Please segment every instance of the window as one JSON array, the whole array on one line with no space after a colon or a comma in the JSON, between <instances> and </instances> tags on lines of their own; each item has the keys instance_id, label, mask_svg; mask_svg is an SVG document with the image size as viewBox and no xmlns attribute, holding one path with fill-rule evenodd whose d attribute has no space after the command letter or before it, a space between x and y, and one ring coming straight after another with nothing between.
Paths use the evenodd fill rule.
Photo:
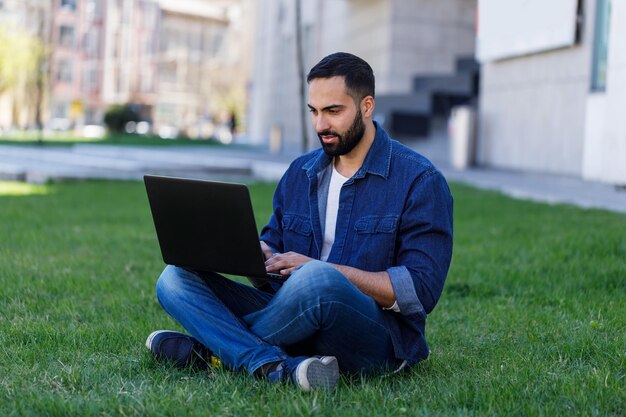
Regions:
<instances>
[{"instance_id":1,"label":"window","mask_svg":"<svg viewBox=\"0 0 626 417\"><path fill-rule=\"evenodd\" d=\"M68 102L58 102L54 104L53 109L53 117L56 118L67 118L69 114L70 103Z\"/></svg>"},{"instance_id":2,"label":"window","mask_svg":"<svg viewBox=\"0 0 626 417\"><path fill-rule=\"evenodd\" d=\"M100 122L97 109L91 107L87 107L85 110L84 114L85 120L85 124L99 124Z\"/></svg>"},{"instance_id":3,"label":"window","mask_svg":"<svg viewBox=\"0 0 626 417\"><path fill-rule=\"evenodd\" d=\"M88 21L90 22L101 16L102 12L101 11L101 5L100 0L86 0L85 7L85 13Z\"/></svg>"},{"instance_id":4,"label":"window","mask_svg":"<svg viewBox=\"0 0 626 417\"><path fill-rule=\"evenodd\" d=\"M168 49L170 51L177 51L181 49L183 44L184 34L180 31L175 28L172 28L170 32L169 46Z\"/></svg>"},{"instance_id":5,"label":"window","mask_svg":"<svg viewBox=\"0 0 626 417\"><path fill-rule=\"evenodd\" d=\"M61 8L66 10L75 11L76 9L76 0L61 0Z\"/></svg>"},{"instance_id":6,"label":"window","mask_svg":"<svg viewBox=\"0 0 626 417\"><path fill-rule=\"evenodd\" d=\"M164 27L165 36L160 38L160 48L161 52L174 52L180 48L179 37L179 31L172 27Z\"/></svg>"},{"instance_id":7,"label":"window","mask_svg":"<svg viewBox=\"0 0 626 417\"><path fill-rule=\"evenodd\" d=\"M70 26L61 26L60 28L59 41L60 45L64 47L73 48L74 46L74 27Z\"/></svg>"},{"instance_id":8,"label":"window","mask_svg":"<svg viewBox=\"0 0 626 417\"><path fill-rule=\"evenodd\" d=\"M152 57L154 53L154 38L150 36L145 36L141 39L140 43L141 47L139 53L140 53L142 58L152 58Z\"/></svg>"},{"instance_id":9,"label":"window","mask_svg":"<svg viewBox=\"0 0 626 417\"><path fill-rule=\"evenodd\" d=\"M220 27L213 27L206 35L204 47L205 47L205 53L210 56L214 56L218 54L222 46L224 39L224 29Z\"/></svg>"},{"instance_id":10,"label":"window","mask_svg":"<svg viewBox=\"0 0 626 417\"><path fill-rule=\"evenodd\" d=\"M153 93L153 83L154 75L153 71L149 68L142 76L140 80L141 91L144 93Z\"/></svg>"},{"instance_id":11,"label":"window","mask_svg":"<svg viewBox=\"0 0 626 417\"><path fill-rule=\"evenodd\" d=\"M157 4L147 1L145 1L140 4L141 5L142 13L143 26L147 28L151 28L156 26L158 18L157 14L159 10Z\"/></svg>"},{"instance_id":12,"label":"window","mask_svg":"<svg viewBox=\"0 0 626 417\"><path fill-rule=\"evenodd\" d=\"M121 44L121 40L122 38L120 32L116 32L113 36L113 56L116 57L121 57L122 49Z\"/></svg>"},{"instance_id":13,"label":"window","mask_svg":"<svg viewBox=\"0 0 626 417\"><path fill-rule=\"evenodd\" d=\"M169 36L166 35L166 36L160 38L159 41L159 48L160 52L165 52L168 50L169 44L168 45Z\"/></svg>"},{"instance_id":14,"label":"window","mask_svg":"<svg viewBox=\"0 0 626 417\"><path fill-rule=\"evenodd\" d=\"M188 46L192 51L197 52L201 52L202 50L202 34L201 30L194 30L189 32L188 45Z\"/></svg>"},{"instance_id":15,"label":"window","mask_svg":"<svg viewBox=\"0 0 626 417\"><path fill-rule=\"evenodd\" d=\"M159 72L159 78L162 82L171 83L175 83L177 80L177 64L173 60L169 62L165 62L160 65Z\"/></svg>"},{"instance_id":16,"label":"window","mask_svg":"<svg viewBox=\"0 0 626 417\"><path fill-rule=\"evenodd\" d=\"M97 91L98 85L98 69L93 65L86 65L83 71L82 90L85 92L89 93Z\"/></svg>"},{"instance_id":17,"label":"window","mask_svg":"<svg viewBox=\"0 0 626 417\"><path fill-rule=\"evenodd\" d=\"M64 59L65 60L60 60L58 64L57 81L70 83L72 80L72 64L70 60Z\"/></svg>"},{"instance_id":18,"label":"window","mask_svg":"<svg viewBox=\"0 0 626 417\"><path fill-rule=\"evenodd\" d=\"M94 58L98 56L99 50L99 31L93 29L84 34L83 41L83 48L87 57Z\"/></svg>"},{"instance_id":19,"label":"window","mask_svg":"<svg viewBox=\"0 0 626 417\"><path fill-rule=\"evenodd\" d=\"M121 17L122 24L129 25L133 22L131 20L133 8L133 3L129 0L122 0Z\"/></svg>"},{"instance_id":20,"label":"window","mask_svg":"<svg viewBox=\"0 0 626 417\"><path fill-rule=\"evenodd\" d=\"M610 0L597 0L596 7L596 16L592 63L591 90L600 92L606 90L606 81L608 50L609 32L611 8Z\"/></svg>"},{"instance_id":21,"label":"window","mask_svg":"<svg viewBox=\"0 0 626 417\"><path fill-rule=\"evenodd\" d=\"M126 66L122 65L119 70L117 79L116 90L118 94L127 94L129 89L129 83L130 77L129 70Z\"/></svg>"}]
</instances>

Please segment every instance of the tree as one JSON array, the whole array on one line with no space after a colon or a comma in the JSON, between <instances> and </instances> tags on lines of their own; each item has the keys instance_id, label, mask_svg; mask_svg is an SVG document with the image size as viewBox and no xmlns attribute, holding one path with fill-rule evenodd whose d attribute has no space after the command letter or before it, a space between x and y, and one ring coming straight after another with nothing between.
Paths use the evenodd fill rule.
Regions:
<instances>
[{"instance_id":1,"label":"tree","mask_svg":"<svg viewBox=\"0 0 626 417\"><path fill-rule=\"evenodd\" d=\"M41 67L45 59L45 49L43 43L38 37L22 31L14 30L9 31L4 27L0 27L0 94L10 94L12 98L12 112L11 121L12 125L19 125L20 108L28 110L41 105L45 80L45 74L41 74ZM36 98L33 104L32 97Z\"/></svg>"},{"instance_id":2,"label":"tree","mask_svg":"<svg viewBox=\"0 0 626 417\"><path fill-rule=\"evenodd\" d=\"M301 32L302 28L302 21L301 0L295 0L296 42L296 48L297 66L299 85L299 92L301 116L300 118L301 122L302 140L302 151L307 153L309 144L309 136L306 121L307 115L307 111L304 103L306 102L306 85L304 63L304 53L302 45L302 36Z\"/></svg>"},{"instance_id":3,"label":"tree","mask_svg":"<svg viewBox=\"0 0 626 417\"><path fill-rule=\"evenodd\" d=\"M41 145L43 139L43 124L42 117L45 95L47 87L49 64L51 53L50 48L47 47L45 32L46 32L46 8L40 4L36 4L35 11L38 20L37 33L38 44L34 52L36 63L36 67L34 73L34 84L35 92L34 96L35 116L35 124L38 131L38 140Z\"/></svg>"},{"instance_id":4,"label":"tree","mask_svg":"<svg viewBox=\"0 0 626 417\"><path fill-rule=\"evenodd\" d=\"M140 117L138 113L131 104L127 104L123 105L113 105L108 108L104 116L104 122L110 132L116 133L120 133L124 132L126 125L130 122L136 122L140 121Z\"/></svg>"}]
</instances>

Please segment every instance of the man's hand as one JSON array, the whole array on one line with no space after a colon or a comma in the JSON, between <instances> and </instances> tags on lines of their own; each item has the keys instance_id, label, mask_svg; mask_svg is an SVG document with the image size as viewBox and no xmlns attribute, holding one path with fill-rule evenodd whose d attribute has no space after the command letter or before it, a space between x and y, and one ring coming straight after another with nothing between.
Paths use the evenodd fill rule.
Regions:
<instances>
[{"instance_id":1,"label":"man's hand","mask_svg":"<svg viewBox=\"0 0 626 417\"><path fill-rule=\"evenodd\" d=\"M345 276L358 288L364 293L372 297L380 306L387 307L393 305L396 299L390 279L389 275L386 271L376 272L371 272L363 271L352 267L328 263L333 267L338 270ZM289 275L302 265L315 259L293 252L281 253L274 253L265 242L260 241L262 251L266 259L265 265L267 272L276 273L283 275Z\"/></svg>"},{"instance_id":2,"label":"man's hand","mask_svg":"<svg viewBox=\"0 0 626 417\"><path fill-rule=\"evenodd\" d=\"M315 259L293 252L288 252L281 254L273 254L270 258L266 260L265 264L267 272L274 273L279 273L282 275L289 275L299 267L306 263L314 260Z\"/></svg>"},{"instance_id":3,"label":"man's hand","mask_svg":"<svg viewBox=\"0 0 626 417\"><path fill-rule=\"evenodd\" d=\"M260 241L260 243L261 249L266 260L270 259L274 254L271 249L264 241Z\"/></svg>"},{"instance_id":4,"label":"man's hand","mask_svg":"<svg viewBox=\"0 0 626 417\"><path fill-rule=\"evenodd\" d=\"M273 253L271 249L264 241L260 241L260 246L265 259L266 260L272 257ZM252 284L255 288L259 288L264 287L267 285L267 281L264 279L260 279L252 277L248 277L248 279Z\"/></svg>"}]
</instances>

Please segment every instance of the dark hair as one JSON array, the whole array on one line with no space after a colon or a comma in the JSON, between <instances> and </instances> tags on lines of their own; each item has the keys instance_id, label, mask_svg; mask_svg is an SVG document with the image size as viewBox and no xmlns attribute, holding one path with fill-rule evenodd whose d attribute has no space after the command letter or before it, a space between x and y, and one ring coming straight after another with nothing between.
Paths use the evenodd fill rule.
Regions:
<instances>
[{"instance_id":1,"label":"dark hair","mask_svg":"<svg viewBox=\"0 0 626 417\"><path fill-rule=\"evenodd\" d=\"M352 54L343 52L338 52L327 56L323 59L311 69L307 76L307 83L316 78L330 78L336 76L342 76L345 80L347 92L357 102L367 96L375 96L375 79L373 71L370 65L364 60Z\"/></svg>"}]
</instances>

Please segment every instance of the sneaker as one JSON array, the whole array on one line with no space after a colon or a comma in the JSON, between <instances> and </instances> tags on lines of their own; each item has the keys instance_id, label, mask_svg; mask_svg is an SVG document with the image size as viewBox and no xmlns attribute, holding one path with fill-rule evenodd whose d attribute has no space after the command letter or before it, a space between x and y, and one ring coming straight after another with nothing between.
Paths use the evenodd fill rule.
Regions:
<instances>
[{"instance_id":1,"label":"sneaker","mask_svg":"<svg viewBox=\"0 0 626 417\"><path fill-rule=\"evenodd\" d=\"M275 382L282 381L284 382L289 381L293 383L301 389L306 392L316 389L324 389L331 390L335 388L339 377L339 371L338 362L336 358L332 356L319 356L321 357L295 358L289 359L282 362L278 365L274 371L270 372L268 376L269 380Z\"/></svg>"},{"instance_id":2,"label":"sneaker","mask_svg":"<svg viewBox=\"0 0 626 417\"><path fill-rule=\"evenodd\" d=\"M151 333L146 340L146 346L151 353L159 360L165 360L173 362L175 366L181 368L191 366L199 369L203 369L209 367L217 367L221 366L221 361L213 355L211 351L203 345L196 339L188 335L175 331L159 330Z\"/></svg>"}]
</instances>

